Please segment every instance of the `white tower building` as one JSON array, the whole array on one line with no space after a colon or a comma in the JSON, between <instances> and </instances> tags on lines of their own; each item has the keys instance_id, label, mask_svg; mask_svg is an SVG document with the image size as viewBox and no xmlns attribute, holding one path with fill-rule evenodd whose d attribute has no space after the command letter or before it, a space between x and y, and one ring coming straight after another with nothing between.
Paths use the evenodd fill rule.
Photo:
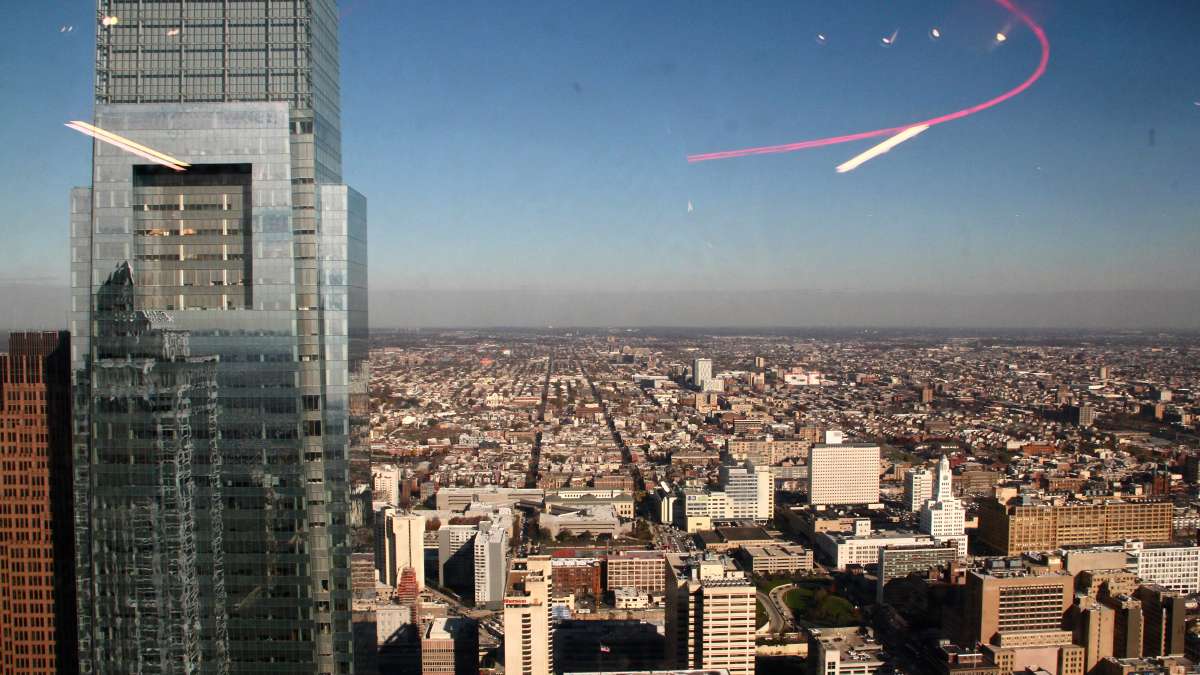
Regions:
<instances>
[{"instance_id":1,"label":"white tower building","mask_svg":"<svg viewBox=\"0 0 1200 675\"><path fill-rule=\"evenodd\" d=\"M961 501L953 496L952 483L952 475L948 458L944 455L938 465L934 485L933 497L922 506L920 517L920 531L933 537L940 543L955 542L958 548L959 558L965 557L967 552L967 538L965 534L965 519L966 513Z\"/></svg>"},{"instance_id":2,"label":"white tower building","mask_svg":"<svg viewBox=\"0 0 1200 675\"><path fill-rule=\"evenodd\" d=\"M905 475L905 482L904 493L906 506L913 513L919 512L927 501L933 498L933 487L934 477L932 472L927 469L921 468L908 470Z\"/></svg>"},{"instance_id":3,"label":"white tower building","mask_svg":"<svg viewBox=\"0 0 1200 675\"><path fill-rule=\"evenodd\" d=\"M706 390L706 386L709 381L713 379L713 363L711 359L705 358L696 358L693 363L693 384L700 390Z\"/></svg>"}]
</instances>

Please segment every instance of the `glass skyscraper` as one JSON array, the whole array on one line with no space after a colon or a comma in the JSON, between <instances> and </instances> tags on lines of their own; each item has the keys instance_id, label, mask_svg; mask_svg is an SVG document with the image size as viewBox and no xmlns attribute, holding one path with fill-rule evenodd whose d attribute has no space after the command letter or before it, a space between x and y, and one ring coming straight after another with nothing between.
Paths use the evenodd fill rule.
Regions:
<instances>
[{"instance_id":1,"label":"glass skyscraper","mask_svg":"<svg viewBox=\"0 0 1200 675\"><path fill-rule=\"evenodd\" d=\"M75 392L75 513L81 671L87 673L351 673L352 659L348 478L352 460L366 456L366 200L341 182L337 9L334 0L98 0L95 125L191 164L183 172L163 167L103 142L94 143L92 186L71 193L72 355Z\"/></svg>"}]
</instances>

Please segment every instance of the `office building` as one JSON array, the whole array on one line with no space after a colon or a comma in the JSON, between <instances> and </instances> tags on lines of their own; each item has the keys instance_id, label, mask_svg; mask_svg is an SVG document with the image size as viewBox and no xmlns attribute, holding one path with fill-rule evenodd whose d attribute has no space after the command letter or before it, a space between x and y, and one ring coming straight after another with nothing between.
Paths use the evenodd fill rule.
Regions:
<instances>
[{"instance_id":1,"label":"office building","mask_svg":"<svg viewBox=\"0 0 1200 675\"><path fill-rule=\"evenodd\" d=\"M711 359L705 358L697 358L693 360L692 375L692 384L699 390L704 391L708 389L708 384L713 378L713 363Z\"/></svg>"},{"instance_id":2,"label":"office building","mask_svg":"<svg viewBox=\"0 0 1200 675\"><path fill-rule=\"evenodd\" d=\"M885 531L871 532L869 520L861 519L855 523L855 530L851 532L823 532L816 535L813 540L816 550L824 562L838 569L845 569L852 565L870 565L878 562L879 550L883 548L901 546L929 546L937 544L931 536L907 531Z\"/></svg>"},{"instance_id":3,"label":"office building","mask_svg":"<svg viewBox=\"0 0 1200 675\"><path fill-rule=\"evenodd\" d=\"M933 472L923 468L908 469L905 474L904 499L906 508L912 512L919 512L927 500L933 498L933 489L934 479Z\"/></svg>"},{"instance_id":4,"label":"office building","mask_svg":"<svg viewBox=\"0 0 1200 675\"><path fill-rule=\"evenodd\" d=\"M958 550L955 545L930 544L926 545L889 546L878 549L877 589L877 600L882 602L887 584L895 579L902 579L915 572L926 574L931 570L951 566L958 558Z\"/></svg>"},{"instance_id":5,"label":"office building","mask_svg":"<svg viewBox=\"0 0 1200 675\"><path fill-rule=\"evenodd\" d=\"M1187 612L1185 597L1160 586L1152 585L1143 585L1134 592L1134 596L1141 604L1143 623L1143 644L1141 656L1161 656L1184 655L1185 623Z\"/></svg>"},{"instance_id":6,"label":"office building","mask_svg":"<svg viewBox=\"0 0 1200 675\"><path fill-rule=\"evenodd\" d=\"M27 675L77 672L75 587L74 580L71 451L70 341L66 332L11 333L8 353L0 353L0 672Z\"/></svg>"},{"instance_id":7,"label":"office building","mask_svg":"<svg viewBox=\"0 0 1200 675\"><path fill-rule=\"evenodd\" d=\"M1119 658L1127 658L1140 657L1144 646L1144 620L1140 601L1130 596L1123 595L1105 597L1102 601L1105 605L1113 610L1113 639L1112 656Z\"/></svg>"},{"instance_id":8,"label":"office building","mask_svg":"<svg viewBox=\"0 0 1200 675\"><path fill-rule=\"evenodd\" d=\"M478 628L474 621L464 617L437 617L428 623L422 632L420 646L422 675L476 675L479 671L479 651Z\"/></svg>"},{"instance_id":9,"label":"office building","mask_svg":"<svg viewBox=\"0 0 1200 675\"><path fill-rule=\"evenodd\" d=\"M960 559L967 556L967 538L965 532L966 511L961 501L953 496L951 471L948 458L943 455L936 470L933 496L923 506L920 513L920 531L930 535L939 543L953 543L957 548Z\"/></svg>"},{"instance_id":10,"label":"office building","mask_svg":"<svg viewBox=\"0 0 1200 675\"><path fill-rule=\"evenodd\" d=\"M963 644L987 643L1005 646L1004 635L1009 633L1020 634L1063 631L1065 613L1072 604L1074 578L1066 573L1056 573L1035 575L1023 570L994 571L990 572L972 570L967 576L963 630Z\"/></svg>"},{"instance_id":11,"label":"office building","mask_svg":"<svg viewBox=\"0 0 1200 675\"><path fill-rule=\"evenodd\" d=\"M554 651L550 599L553 595L551 560L549 556L532 556L526 559L515 559L508 575L503 605L504 671L506 675L549 675L554 671L553 656Z\"/></svg>"},{"instance_id":12,"label":"office building","mask_svg":"<svg viewBox=\"0 0 1200 675\"><path fill-rule=\"evenodd\" d=\"M412 513L401 513L391 506L386 506L379 510L375 519L376 531L375 535L376 563L380 582L395 588L399 583L400 578L406 568L412 568L419 587L424 588L425 572L424 567L425 553L424 548L425 520L424 516Z\"/></svg>"},{"instance_id":13,"label":"office building","mask_svg":"<svg viewBox=\"0 0 1200 675\"><path fill-rule=\"evenodd\" d=\"M1091 672L1102 659L1113 656L1116 617L1114 610L1092 597L1078 596L1069 613L1068 623L1072 626L1074 643L1084 648L1084 672Z\"/></svg>"},{"instance_id":14,"label":"office building","mask_svg":"<svg viewBox=\"0 0 1200 675\"><path fill-rule=\"evenodd\" d=\"M737 461L750 461L756 466L777 465L786 459L793 458L807 460L809 449L812 443L807 440L798 438L778 438L769 435L760 437L742 438L729 438L726 443L726 448L732 458Z\"/></svg>"},{"instance_id":15,"label":"office building","mask_svg":"<svg viewBox=\"0 0 1200 675\"><path fill-rule=\"evenodd\" d=\"M781 573L809 573L813 568L813 552L798 545L773 544L765 546L743 546L738 548L736 555L744 569L755 574L765 575Z\"/></svg>"},{"instance_id":16,"label":"office building","mask_svg":"<svg viewBox=\"0 0 1200 675\"><path fill-rule=\"evenodd\" d=\"M1024 495L1005 504L993 498L978 501L980 507L978 537L987 547L1003 555L1018 555L1024 552L1046 551L1071 546L1087 546L1118 543L1135 538L1148 543L1171 541L1173 508L1171 502L1150 500L1126 501L1111 499L1088 502L1061 500L1048 500Z\"/></svg>"},{"instance_id":17,"label":"office building","mask_svg":"<svg viewBox=\"0 0 1200 675\"><path fill-rule=\"evenodd\" d=\"M1180 593L1200 593L1200 546L1188 545L1147 545L1140 542L1132 542L1126 547L1126 551L1135 561L1134 569L1138 577L1146 581Z\"/></svg>"},{"instance_id":18,"label":"office building","mask_svg":"<svg viewBox=\"0 0 1200 675\"><path fill-rule=\"evenodd\" d=\"M81 669L88 672L241 672L263 668L341 674L352 671L347 483L350 463L365 461L367 397L365 200L341 181L337 7L332 0L135 3L124 0L98 0L96 17L117 17L96 29L95 125L173 159L153 162L108 143L94 143L91 187L71 192L73 306L71 324L77 422L74 442Z\"/></svg>"},{"instance_id":19,"label":"office building","mask_svg":"<svg viewBox=\"0 0 1200 675\"><path fill-rule=\"evenodd\" d=\"M510 520L503 519L480 522L473 540L474 588L474 599L477 606L492 609L499 608L502 603L505 587L508 558Z\"/></svg>"},{"instance_id":20,"label":"office building","mask_svg":"<svg viewBox=\"0 0 1200 675\"><path fill-rule=\"evenodd\" d=\"M808 487L809 503L814 506L858 504L874 504L879 502L880 446L865 444L818 444L811 448Z\"/></svg>"},{"instance_id":21,"label":"office building","mask_svg":"<svg viewBox=\"0 0 1200 675\"><path fill-rule=\"evenodd\" d=\"M690 557L668 554L667 559L665 630L666 640L665 657L667 666L675 668L725 668L732 675L753 675L755 667L755 587L727 558L710 554Z\"/></svg>"},{"instance_id":22,"label":"office building","mask_svg":"<svg viewBox=\"0 0 1200 675\"><path fill-rule=\"evenodd\" d=\"M601 560L597 558L565 557L555 557L552 561L552 575L553 587L559 596L570 594L577 598L588 597L598 600L602 598L601 581Z\"/></svg>"},{"instance_id":23,"label":"office building","mask_svg":"<svg viewBox=\"0 0 1200 675\"><path fill-rule=\"evenodd\" d=\"M635 589L651 593L662 593L665 587L665 576L666 566L664 553L660 551L623 551L608 555L603 565L605 589L611 591L618 589Z\"/></svg>"},{"instance_id":24,"label":"office building","mask_svg":"<svg viewBox=\"0 0 1200 675\"><path fill-rule=\"evenodd\" d=\"M748 462L744 467L721 465L719 474L721 487L727 497L727 509L724 517L728 519L766 521L772 518L774 510L774 483L769 465L756 467Z\"/></svg>"}]
</instances>

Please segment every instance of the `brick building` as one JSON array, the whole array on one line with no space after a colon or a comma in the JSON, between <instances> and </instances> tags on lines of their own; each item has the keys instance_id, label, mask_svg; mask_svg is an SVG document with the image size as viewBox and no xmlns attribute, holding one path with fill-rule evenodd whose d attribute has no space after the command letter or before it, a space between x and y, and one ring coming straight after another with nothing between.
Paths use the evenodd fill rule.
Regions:
<instances>
[{"instance_id":1,"label":"brick building","mask_svg":"<svg viewBox=\"0 0 1200 675\"><path fill-rule=\"evenodd\" d=\"M71 485L69 336L64 332L12 333L7 354L0 354L0 559L0 673L24 675L78 672Z\"/></svg>"}]
</instances>

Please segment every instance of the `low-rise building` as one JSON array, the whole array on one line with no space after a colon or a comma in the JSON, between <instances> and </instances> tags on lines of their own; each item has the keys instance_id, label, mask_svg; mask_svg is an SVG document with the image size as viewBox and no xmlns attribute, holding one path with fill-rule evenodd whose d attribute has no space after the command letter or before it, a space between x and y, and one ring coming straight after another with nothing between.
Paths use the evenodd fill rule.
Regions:
<instances>
[{"instance_id":1,"label":"low-rise building","mask_svg":"<svg viewBox=\"0 0 1200 675\"><path fill-rule=\"evenodd\" d=\"M935 541L932 536L906 531L887 531L871 532L868 527L865 532L861 530L857 533L840 532L836 533L826 532L819 535L815 538L816 549L825 561L839 569L844 569L850 565L871 565L878 562L879 549L887 547L901 546L932 545Z\"/></svg>"},{"instance_id":2,"label":"low-rise building","mask_svg":"<svg viewBox=\"0 0 1200 675\"><path fill-rule=\"evenodd\" d=\"M815 672L821 675L873 675L881 670L887 662L882 657L884 648L874 637L869 628L861 627L812 629L809 644L809 660L815 664Z\"/></svg>"},{"instance_id":3,"label":"low-rise building","mask_svg":"<svg viewBox=\"0 0 1200 675\"><path fill-rule=\"evenodd\" d=\"M780 544L764 546L744 546L737 552L736 556L743 565L744 569L755 574L768 574L802 572L810 571L813 566L813 558L812 551L797 545Z\"/></svg>"}]
</instances>

